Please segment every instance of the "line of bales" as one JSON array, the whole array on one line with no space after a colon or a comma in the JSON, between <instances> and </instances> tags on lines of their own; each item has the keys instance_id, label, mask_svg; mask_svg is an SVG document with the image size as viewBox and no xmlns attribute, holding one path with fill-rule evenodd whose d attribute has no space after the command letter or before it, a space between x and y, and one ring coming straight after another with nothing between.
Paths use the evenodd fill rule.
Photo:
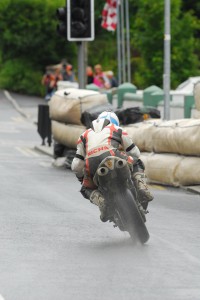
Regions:
<instances>
[{"instance_id":1,"label":"line of bales","mask_svg":"<svg viewBox=\"0 0 200 300\"><path fill-rule=\"evenodd\" d=\"M117 113L122 127L124 127L134 142L139 148L141 152L141 157L145 165L146 173L150 183L155 183L177 187L181 186L200 185L200 81L194 85L193 94L185 96L182 102L183 118L166 121L162 120L158 106L163 104L164 95L163 91L156 86L152 86L144 90L142 94L137 92L137 88L133 85L129 83L123 84L113 91L101 92L90 86L85 89L68 88L60 89L54 94L48 104L51 122L53 138L56 144L62 145L67 149L75 151L78 138L90 125L93 119L97 117L100 112L106 109L112 109ZM124 101L129 101L129 107L124 108ZM191 117L191 110L194 110L193 116Z\"/></svg>"}]
</instances>

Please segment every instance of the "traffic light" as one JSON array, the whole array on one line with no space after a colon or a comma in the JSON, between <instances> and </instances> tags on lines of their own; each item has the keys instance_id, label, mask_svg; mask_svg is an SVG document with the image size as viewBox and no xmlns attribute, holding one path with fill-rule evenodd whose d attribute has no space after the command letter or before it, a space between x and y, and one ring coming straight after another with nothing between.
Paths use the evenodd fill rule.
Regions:
<instances>
[{"instance_id":1,"label":"traffic light","mask_svg":"<svg viewBox=\"0 0 200 300\"><path fill-rule=\"evenodd\" d=\"M59 21L60 21L58 25L57 26L57 33L61 36L67 38L67 11L66 7L61 7L56 10L56 14Z\"/></svg>"},{"instance_id":2,"label":"traffic light","mask_svg":"<svg viewBox=\"0 0 200 300\"><path fill-rule=\"evenodd\" d=\"M68 18L67 25L67 37L69 41L90 41L94 40L94 0L68 0L67 3L67 15L68 13L67 20Z\"/></svg>"}]
</instances>

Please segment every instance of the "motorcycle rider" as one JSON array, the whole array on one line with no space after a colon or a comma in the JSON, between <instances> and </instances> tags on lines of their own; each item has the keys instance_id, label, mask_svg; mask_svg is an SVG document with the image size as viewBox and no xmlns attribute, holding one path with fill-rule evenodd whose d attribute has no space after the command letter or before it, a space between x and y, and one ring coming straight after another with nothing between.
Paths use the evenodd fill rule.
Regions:
<instances>
[{"instance_id":1,"label":"motorcycle rider","mask_svg":"<svg viewBox=\"0 0 200 300\"><path fill-rule=\"evenodd\" d=\"M145 182L144 166L143 162L139 159L140 152L137 146L136 146L123 128L119 127L119 120L116 114L111 111L104 111L99 115L97 119L92 122L92 126L83 133L79 138L77 144L77 149L76 154L72 162L71 168L82 185L80 192L87 199L98 206L100 210L100 219L105 223L108 219L108 209L103 196L97 188L93 181L93 178L100 162L107 156L116 156L127 160L131 171L131 177L134 183L138 197L138 200L145 211L149 201L153 201L153 197L149 191Z\"/></svg>"}]
</instances>

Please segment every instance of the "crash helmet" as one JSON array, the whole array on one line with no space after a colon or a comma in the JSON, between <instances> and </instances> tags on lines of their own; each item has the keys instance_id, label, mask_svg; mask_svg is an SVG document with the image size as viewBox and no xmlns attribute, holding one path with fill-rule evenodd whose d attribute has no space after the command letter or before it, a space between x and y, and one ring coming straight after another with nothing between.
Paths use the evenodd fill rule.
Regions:
<instances>
[{"instance_id":1,"label":"crash helmet","mask_svg":"<svg viewBox=\"0 0 200 300\"><path fill-rule=\"evenodd\" d=\"M114 112L110 111L105 111L101 113L98 117L99 120L103 119L107 120L112 124L113 124L117 126L119 126L119 120L117 116Z\"/></svg>"}]
</instances>

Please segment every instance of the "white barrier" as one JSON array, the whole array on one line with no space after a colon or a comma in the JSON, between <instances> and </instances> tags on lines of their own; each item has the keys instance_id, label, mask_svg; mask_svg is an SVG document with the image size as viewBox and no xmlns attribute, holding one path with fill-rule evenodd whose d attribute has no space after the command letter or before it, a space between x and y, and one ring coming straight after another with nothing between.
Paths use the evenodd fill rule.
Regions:
<instances>
[{"instance_id":1,"label":"white barrier","mask_svg":"<svg viewBox=\"0 0 200 300\"><path fill-rule=\"evenodd\" d=\"M157 121L147 121L140 123L134 124L130 126L124 127L125 128L135 144L139 147L140 151L145 152L166 153L173 153L185 155L192 155L200 156L200 119L180 119L182 120L164 121L159 120Z\"/></svg>"},{"instance_id":2,"label":"white barrier","mask_svg":"<svg viewBox=\"0 0 200 300\"><path fill-rule=\"evenodd\" d=\"M59 90L54 94L49 102L49 106L50 118L53 120L65 123L81 125L81 116L82 112L93 106L108 103L106 94L101 94L95 91L76 89L70 88L63 90Z\"/></svg>"},{"instance_id":3,"label":"white barrier","mask_svg":"<svg viewBox=\"0 0 200 300\"><path fill-rule=\"evenodd\" d=\"M139 146L140 150L142 151L141 158L145 164L147 176L152 183L157 183L174 186L191 185L200 184L200 124L200 120L188 119L165 122L164 123L160 120L156 121L148 121L125 127L129 134L132 138L134 143ZM60 143L70 148L75 149L79 136L87 129L83 126L68 124L64 124L56 121L52 121L52 132L55 140ZM190 156L168 153L165 152L175 151L184 153ZM158 151L166 153L156 153L152 151ZM150 152L142 152L146 149ZM194 154L199 156L195 158Z\"/></svg>"},{"instance_id":4,"label":"white barrier","mask_svg":"<svg viewBox=\"0 0 200 300\"><path fill-rule=\"evenodd\" d=\"M51 122L52 126L52 133L55 140L61 144L62 144L70 148L75 149L77 144L77 141L79 137L86 129L84 126L81 126L69 124L65 124L55 121L53 121Z\"/></svg>"},{"instance_id":5,"label":"white barrier","mask_svg":"<svg viewBox=\"0 0 200 300\"><path fill-rule=\"evenodd\" d=\"M58 81L57 84L57 90L60 90L70 88L74 88L78 89L79 87L79 86L78 82L62 81Z\"/></svg>"},{"instance_id":6,"label":"white barrier","mask_svg":"<svg viewBox=\"0 0 200 300\"><path fill-rule=\"evenodd\" d=\"M179 186L200 184L200 157L189 157L173 154L168 154L142 153L141 158L145 165L145 171L148 178L151 183L159 183L167 185L175 186Z\"/></svg>"}]
</instances>

